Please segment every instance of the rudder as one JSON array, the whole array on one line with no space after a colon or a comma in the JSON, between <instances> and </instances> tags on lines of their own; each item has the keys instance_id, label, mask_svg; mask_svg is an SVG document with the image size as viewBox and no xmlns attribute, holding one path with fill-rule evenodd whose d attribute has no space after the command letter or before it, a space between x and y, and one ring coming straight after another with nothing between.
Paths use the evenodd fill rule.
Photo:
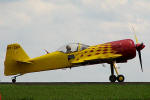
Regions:
<instances>
[{"instance_id":1,"label":"rudder","mask_svg":"<svg viewBox=\"0 0 150 100\"><path fill-rule=\"evenodd\" d=\"M17 60L18 61L25 61L31 58L29 58L29 57L23 49L19 44L15 43L16 44L11 44L7 46L7 49L5 61L4 66L5 64L5 69L4 74L7 75L12 75L17 74L17 70L14 70L17 68L15 68Z\"/></svg>"}]
</instances>

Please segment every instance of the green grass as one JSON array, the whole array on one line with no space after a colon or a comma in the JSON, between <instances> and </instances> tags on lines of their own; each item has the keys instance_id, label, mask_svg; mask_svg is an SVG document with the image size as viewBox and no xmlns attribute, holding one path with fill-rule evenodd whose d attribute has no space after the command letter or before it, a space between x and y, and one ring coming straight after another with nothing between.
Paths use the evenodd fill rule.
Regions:
<instances>
[{"instance_id":1,"label":"green grass","mask_svg":"<svg viewBox=\"0 0 150 100\"><path fill-rule=\"evenodd\" d=\"M24 85L6 84L1 84L0 87L0 92L2 96L2 100L150 100L150 85L138 84L137 85L129 84L122 85L116 84L105 84L107 85L101 84L62 84L57 85L59 84L53 85L55 84L47 85Z\"/></svg>"}]
</instances>

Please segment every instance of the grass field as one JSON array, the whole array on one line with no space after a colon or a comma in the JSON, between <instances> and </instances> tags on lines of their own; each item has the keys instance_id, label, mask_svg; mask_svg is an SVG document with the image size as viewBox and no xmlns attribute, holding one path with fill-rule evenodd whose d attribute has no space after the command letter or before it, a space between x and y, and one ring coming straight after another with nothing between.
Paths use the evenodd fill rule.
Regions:
<instances>
[{"instance_id":1,"label":"grass field","mask_svg":"<svg viewBox=\"0 0 150 100\"><path fill-rule=\"evenodd\" d=\"M124 85L116 84L57 84L43 85L37 84L39 85L27 85L9 84L0 84L0 92L2 96L2 100L150 100L150 84L122 84Z\"/></svg>"}]
</instances>

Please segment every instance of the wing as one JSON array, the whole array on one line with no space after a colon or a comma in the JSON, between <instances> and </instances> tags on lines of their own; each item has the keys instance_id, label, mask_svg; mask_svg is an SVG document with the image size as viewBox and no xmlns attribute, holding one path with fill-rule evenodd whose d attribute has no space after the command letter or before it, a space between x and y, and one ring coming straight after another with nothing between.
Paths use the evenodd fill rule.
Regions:
<instances>
[{"instance_id":1,"label":"wing","mask_svg":"<svg viewBox=\"0 0 150 100\"><path fill-rule=\"evenodd\" d=\"M106 60L118 58L122 56L122 54L119 54L114 50L113 49L111 45L112 44L103 44L101 45L93 46L86 49L82 51L75 54L75 59L71 60L71 63L75 64L77 63L81 63L86 61L97 60L95 59L104 60L108 59Z\"/></svg>"}]
</instances>

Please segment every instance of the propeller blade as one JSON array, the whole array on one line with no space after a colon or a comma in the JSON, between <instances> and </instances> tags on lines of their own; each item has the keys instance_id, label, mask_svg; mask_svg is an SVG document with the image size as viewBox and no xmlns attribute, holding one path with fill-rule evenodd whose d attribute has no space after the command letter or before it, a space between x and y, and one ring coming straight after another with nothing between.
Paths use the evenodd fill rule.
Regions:
<instances>
[{"instance_id":1,"label":"propeller blade","mask_svg":"<svg viewBox=\"0 0 150 100\"><path fill-rule=\"evenodd\" d=\"M138 39L135 33L135 37L136 43L138 43Z\"/></svg>"},{"instance_id":2,"label":"propeller blade","mask_svg":"<svg viewBox=\"0 0 150 100\"><path fill-rule=\"evenodd\" d=\"M139 44L138 39L136 35L135 29L134 28L132 24L131 26L130 26L132 31L134 34L134 35L136 42L136 49L138 53L141 67L141 71L143 72L142 60L141 55L141 51L145 46L143 43Z\"/></svg>"},{"instance_id":3,"label":"propeller blade","mask_svg":"<svg viewBox=\"0 0 150 100\"><path fill-rule=\"evenodd\" d=\"M141 51L139 50L138 49L139 61L140 59L141 70L143 73L142 61L141 55Z\"/></svg>"},{"instance_id":4,"label":"propeller blade","mask_svg":"<svg viewBox=\"0 0 150 100\"><path fill-rule=\"evenodd\" d=\"M136 40L136 44L138 44L138 39L136 35L135 29L134 29L133 25L131 25L131 29L134 34L135 40Z\"/></svg>"}]
</instances>

